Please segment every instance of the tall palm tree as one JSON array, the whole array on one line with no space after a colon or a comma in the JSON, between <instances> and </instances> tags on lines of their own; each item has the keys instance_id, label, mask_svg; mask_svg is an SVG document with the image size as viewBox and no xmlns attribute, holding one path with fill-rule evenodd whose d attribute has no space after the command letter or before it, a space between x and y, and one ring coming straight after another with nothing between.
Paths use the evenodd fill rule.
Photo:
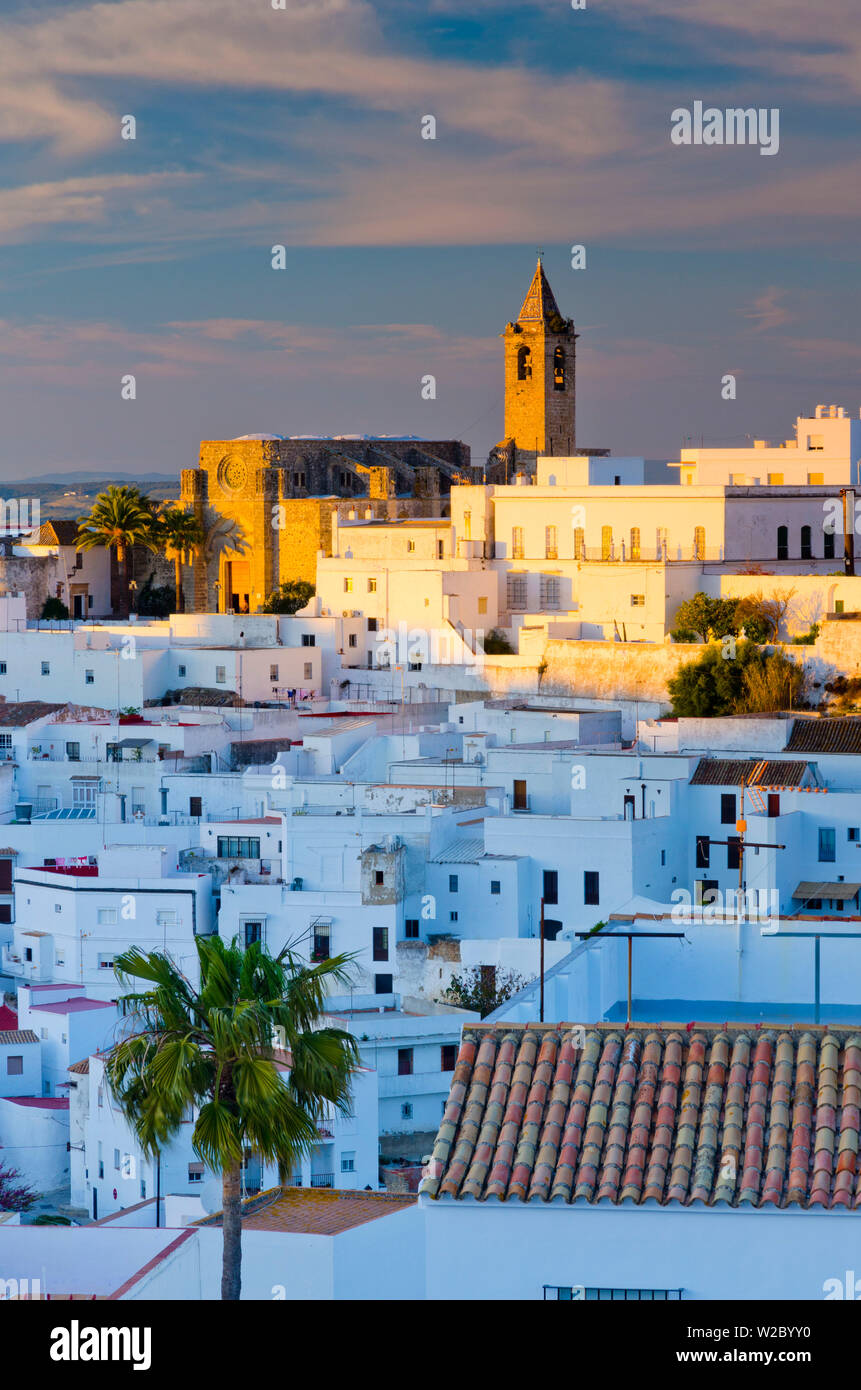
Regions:
<instances>
[{"instance_id":1,"label":"tall palm tree","mask_svg":"<svg viewBox=\"0 0 861 1390\"><path fill-rule=\"evenodd\" d=\"M352 1034L320 1025L328 985L349 983L349 953L309 966L287 947L275 958L258 942L242 951L235 938L228 946L217 936L196 938L201 983L197 990L165 953L132 947L115 960L117 978L149 981L151 988L121 997L121 1009L135 1031L114 1047L106 1070L112 1090L146 1154L153 1158L177 1132L190 1107L198 1109L191 1140L199 1159L222 1175L223 1225L222 1299L238 1300L241 1286L241 1165L246 1145L266 1162L277 1162L282 1179L318 1140L318 1125L328 1106L348 1111L352 1076L358 1065L358 1048Z\"/></svg>"},{"instance_id":2,"label":"tall palm tree","mask_svg":"<svg viewBox=\"0 0 861 1390\"><path fill-rule=\"evenodd\" d=\"M193 512L167 504L159 511L157 523L159 543L166 557L174 561L177 612L183 612L185 607L182 586L182 566L187 564L204 541L203 527Z\"/></svg>"},{"instance_id":3,"label":"tall palm tree","mask_svg":"<svg viewBox=\"0 0 861 1390\"><path fill-rule=\"evenodd\" d=\"M153 552L159 548L155 532L153 503L134 485L111 486L97 496L89 516L81 519L75 542L77 550L104 548L114 551L121 571L121 591L120 608L123 616L129 616L129 562L131 550L136 546L142 546Z\"/></svg>"}]
</instances>

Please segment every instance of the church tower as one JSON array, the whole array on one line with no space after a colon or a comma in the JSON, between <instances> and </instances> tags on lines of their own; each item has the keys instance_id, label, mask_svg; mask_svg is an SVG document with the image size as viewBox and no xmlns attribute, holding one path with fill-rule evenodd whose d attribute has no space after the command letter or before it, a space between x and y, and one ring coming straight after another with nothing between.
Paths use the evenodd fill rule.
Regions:
<instances>
[{"instance_id":1,"label":"church tower","mask_svg":"<svg viewBox=\"0 0 861 1390\"><path fill-rule=\"evenodd\" d=\"M511 482L516 471L534 472L536 457L540 454L563 456L575 453L575 344L577 337L572 319L563 319L539 257L535 273L516 321L508 324L503 335L505 364L505 437L493 452L489 465L495 474L502 466Z\"/></svg>"}]
</instances>

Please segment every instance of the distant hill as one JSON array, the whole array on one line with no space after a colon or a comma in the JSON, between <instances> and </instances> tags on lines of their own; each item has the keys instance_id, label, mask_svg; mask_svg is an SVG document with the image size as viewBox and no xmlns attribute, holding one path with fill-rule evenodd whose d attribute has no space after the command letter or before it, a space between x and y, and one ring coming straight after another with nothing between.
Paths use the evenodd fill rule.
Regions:
<instances>
[{"instance_id":1,"label":"distant hill","mask_svg":"<svg viewBox=\"0 0 861 1390\"><path fill-rule=\"evenodd\" d=\"M0 482L0 496L39 499L41 521L79 517L90 512L96 496L112 482L136 484L156 501L177 500L180 494L180 476L157 473L138 474L117 472L111 473L94 471L83 476L73 473L52 473L17 481Z\"/></svg>"},{"instance_id":2,"label":"distant hill","mask_svg":"<svg viewBox=\"0 0 861 1390\"><path fill-rule=\"evenodd\" d=\"M12 485L24 489L31 484L74 483L75 487L84 487L92 481L102 487L118 479L130 482L169 482L178 483L180 474L150 473L139 473L116 470L111 472L94 470L89 470L83 473L80 469L64 472L49 473L35 476L14 484L6 483L0 484L0 488Z\"/></svg>"}]
</instances>

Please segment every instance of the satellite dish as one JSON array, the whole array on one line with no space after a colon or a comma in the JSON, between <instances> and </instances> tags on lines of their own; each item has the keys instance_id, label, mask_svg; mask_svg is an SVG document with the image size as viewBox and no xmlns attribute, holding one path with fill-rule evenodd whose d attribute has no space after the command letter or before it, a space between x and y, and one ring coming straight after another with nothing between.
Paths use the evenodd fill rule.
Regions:
<instances>
[{"instance_id":1,"label":"satellite dish","mask_svg":"<svg viewBox=\"0 0 861 1390\"><path fill-rule=\"evenodd\" d=\"M212 1179L204 1184L199 1194L203 1209L208 1214L213 1214L222 1210L223 1202L222 1183L216 1179Z\"/></svg>"}]
</instances>

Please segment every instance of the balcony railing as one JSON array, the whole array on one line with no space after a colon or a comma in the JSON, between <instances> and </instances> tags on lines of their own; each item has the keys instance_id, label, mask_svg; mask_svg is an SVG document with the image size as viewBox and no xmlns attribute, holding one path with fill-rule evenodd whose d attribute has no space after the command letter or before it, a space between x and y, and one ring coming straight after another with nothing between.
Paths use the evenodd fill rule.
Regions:
<instances>
[{"instance_id":1,"label":"balcony railing","mask_svg":"<svg viewBox=\"0 0 861 1390\"><path fill-rule=\"evenodd\" d=\"M311 1188L334 1188L334 1173L319 1173L317 1174L312 1174L310 1178L310 1184Z\"/></svg>"}]
</instances>

